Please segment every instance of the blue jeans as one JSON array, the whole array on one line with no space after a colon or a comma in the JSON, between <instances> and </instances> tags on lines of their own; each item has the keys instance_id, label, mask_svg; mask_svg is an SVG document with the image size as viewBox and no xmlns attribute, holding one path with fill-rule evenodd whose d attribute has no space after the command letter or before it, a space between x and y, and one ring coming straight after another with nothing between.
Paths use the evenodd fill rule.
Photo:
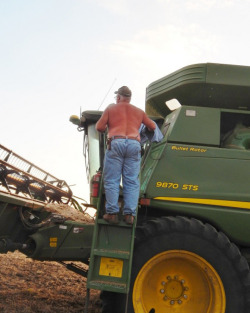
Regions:
<instances>
[{"instance_id":1,"label":"blue jeans","mask_svg":"<svg viewBox=\"0 0 250 313\"><path fill-rule=\"evenodd\" d=\"M124 205L123 214L131 214L135 216L138 203L139 192L140 184L139 177L141 154L141 145L137 140L127 139L114 139L111 143L111 150L106 150L104 162L104 187L106 195L106 212L110 214L119 213L119 208L118 203L120 182L122 176Z\"/></svg>"}]
</instances>

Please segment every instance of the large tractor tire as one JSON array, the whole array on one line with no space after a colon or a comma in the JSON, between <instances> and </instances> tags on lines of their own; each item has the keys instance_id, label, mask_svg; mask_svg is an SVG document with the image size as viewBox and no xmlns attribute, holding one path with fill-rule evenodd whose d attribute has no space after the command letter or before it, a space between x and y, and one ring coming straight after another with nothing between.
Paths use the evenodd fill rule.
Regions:
<instances>
[{"instance_id":1,"label":"large tractor tire","mask_svg":"<svg viewBox=\"0 0 250 313\"><path fill-rule=\"evenodd\" d=\"M248 263L245 258L241 256L239 249L221 232L216 231L210 224L204 224L198 220L181 217L165 217L149 221L143 226L137 227L130 292L127 303L127 313L250 313L250 276ZM126 305L126 295L105 293L103 295L104 305L103 312L125 313Z\"/></svg>"}]
</instances>

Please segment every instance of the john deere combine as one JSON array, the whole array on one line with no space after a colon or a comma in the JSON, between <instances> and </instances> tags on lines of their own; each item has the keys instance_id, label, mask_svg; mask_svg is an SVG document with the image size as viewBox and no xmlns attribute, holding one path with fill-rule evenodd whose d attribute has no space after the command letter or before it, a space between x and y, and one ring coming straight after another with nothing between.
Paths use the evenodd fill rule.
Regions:
<instances>
[{"instance_id":1,"label":"john deere combine","mask_svg":"<svg viewBox=\"0 0 250 313\"><path fill-rule=\"evenodd\" d=\"M29 257L39 260L70 261L80 261L88 265L88 272L71 264L69 268L86 277L88 292L91 288L102 290L103 312L121 313L250 313L250 276L249 272L250 252L250 67L209 63L188 66L150 84L146 91L146 112L155 120L163 135L162 142L145 141L142 146L141 175L141 186L136 225L130 226L121 221L118 225L110 225L103 220L105 197L102 181L103 160L106 147L106 136L95 131L95 124L103 112L97 111L85 111L80 118L72 116L71 121L78 126L78 130L84 132L84 152L90 187L90 205L97 209L95 224L68 221L63 216L46 211L47 202L69 202L72 196L68 185L36 167L39 174L33 174L34 165L29 164L26 169L9 162L13 153L0 145L0 251L4 253L18 249ZM120 205L122 216L122 188L121 184ZM88 295L84 311L88 312Z\"/></svg>"}]
</instances>

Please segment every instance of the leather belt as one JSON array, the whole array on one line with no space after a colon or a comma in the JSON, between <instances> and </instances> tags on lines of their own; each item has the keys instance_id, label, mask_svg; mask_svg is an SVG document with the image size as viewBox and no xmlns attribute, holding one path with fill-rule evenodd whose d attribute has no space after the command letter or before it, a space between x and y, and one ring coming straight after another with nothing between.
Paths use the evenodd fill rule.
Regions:
<instances>
[{"instance_id":1,"label":"leather belt","mask_svg":"<svg viewBox=\"0 0 250 313\"><path fill-rule=\"evenodd\" d=\"M111 141L115 139L128 139L135 140L139 141L138 135L137 137L128 136L124 136L116 135L118 136L113 136L107 139Z\"/></svg>"}]
</instances>

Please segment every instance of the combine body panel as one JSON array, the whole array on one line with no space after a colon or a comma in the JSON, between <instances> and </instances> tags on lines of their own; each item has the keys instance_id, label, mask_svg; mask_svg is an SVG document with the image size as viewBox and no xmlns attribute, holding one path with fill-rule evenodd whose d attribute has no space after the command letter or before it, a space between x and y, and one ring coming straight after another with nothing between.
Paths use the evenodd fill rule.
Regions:
<instances>
[{"instance_id":1,"label":"combine body panel","mask_svg":"<svg viewBox=\"0 0 250 313\"><path fill-rule=\"evenodd\" d=\"M121 208L120 223L116 225L109 224L101 218L105 212L105 191L103 187L103 163L106 147L106 134L97 133L95 125L103 112L97 111L84 111L80 118L72 116L70 121L78 126L78 130L84 132L84 152L87 176L90 186L90 205L97 209L95 223L91 224L71 221L59 215L47 211L48 203L70 203L72 195L66 183L55 178L48 180L49 173L42 177L32 174L32 163L26 170L10 162L10 151L0 145L0 252L4 253L18 249L28 256L38 260L81 261L90 266L87 272L72 265L67 268L87 277L87 290L94 288L102 291L104 313L250 313L250 182L250 67L209 63L188 66L150 84L146 92L146 112L157 124L163 135L162 142L146 142L142 147L140 195L136 223L130 227L122 221L123 196L121 184L119 202ZM88 292L84 313L88 312ZM177 102L179 106L174 108L170 105ZM1 158L1 147L5 152Z\"/></svg>"},{"instance_id":2,"label":"combine body panel","mask_svg":"<svg viewBox=\"0 0 250 313\"><path fill-rule=\"evenodd\" d=\"M29 257L39 260L70 261L70 260L88 262L92 240L94 224L81 223L72 221L66 221L63 215L55 214L47 210L45 203L39 202L0 192L0 253L5 253L19 249L23 253Z\"/></svg>"},{"instance_id":3,"label":"combine body panel","mask_svg":"<svg viewBox=\"0 0 250 313\"><path fill-rule=\"evenodd\" d=\"M227 234L237 244L250 245L250 230L248 226L250 222L250 197L248 179L250 172L250 154L248 149L250 141L250 111L238 112L230 110L212 109L204 107L183 106L167 116L162 127L164 135L164 140L147 148L146 155L142 161L141 184L141 196L150 199L150 214L155 215L155 208L160 209L159 215L172 214L190 216L194 216L212 224ZM236 132L239 122L247 122L247 126L242 125ZM230 126L226 124L226 118L230 118ZM233 128L228 130L229 126Z\"/></svg>"},{"instance_id":4,"label":"combine body panel","mask_svg":"<svg viewBox=\"0 0 250 313\"><path fill-rule=\"evenodd\" d=\"M183 105L214 108L248 110L250 109L249 99L250 95L250 86L249 67L232 65L207 63L208 64L196 64L185 67L154 82L148 86L146 93L146 111L150 116L159 115L164 118L172 111L166 106L165 102L172 99L177 99Z\"/></svg>"}]
</instances>

